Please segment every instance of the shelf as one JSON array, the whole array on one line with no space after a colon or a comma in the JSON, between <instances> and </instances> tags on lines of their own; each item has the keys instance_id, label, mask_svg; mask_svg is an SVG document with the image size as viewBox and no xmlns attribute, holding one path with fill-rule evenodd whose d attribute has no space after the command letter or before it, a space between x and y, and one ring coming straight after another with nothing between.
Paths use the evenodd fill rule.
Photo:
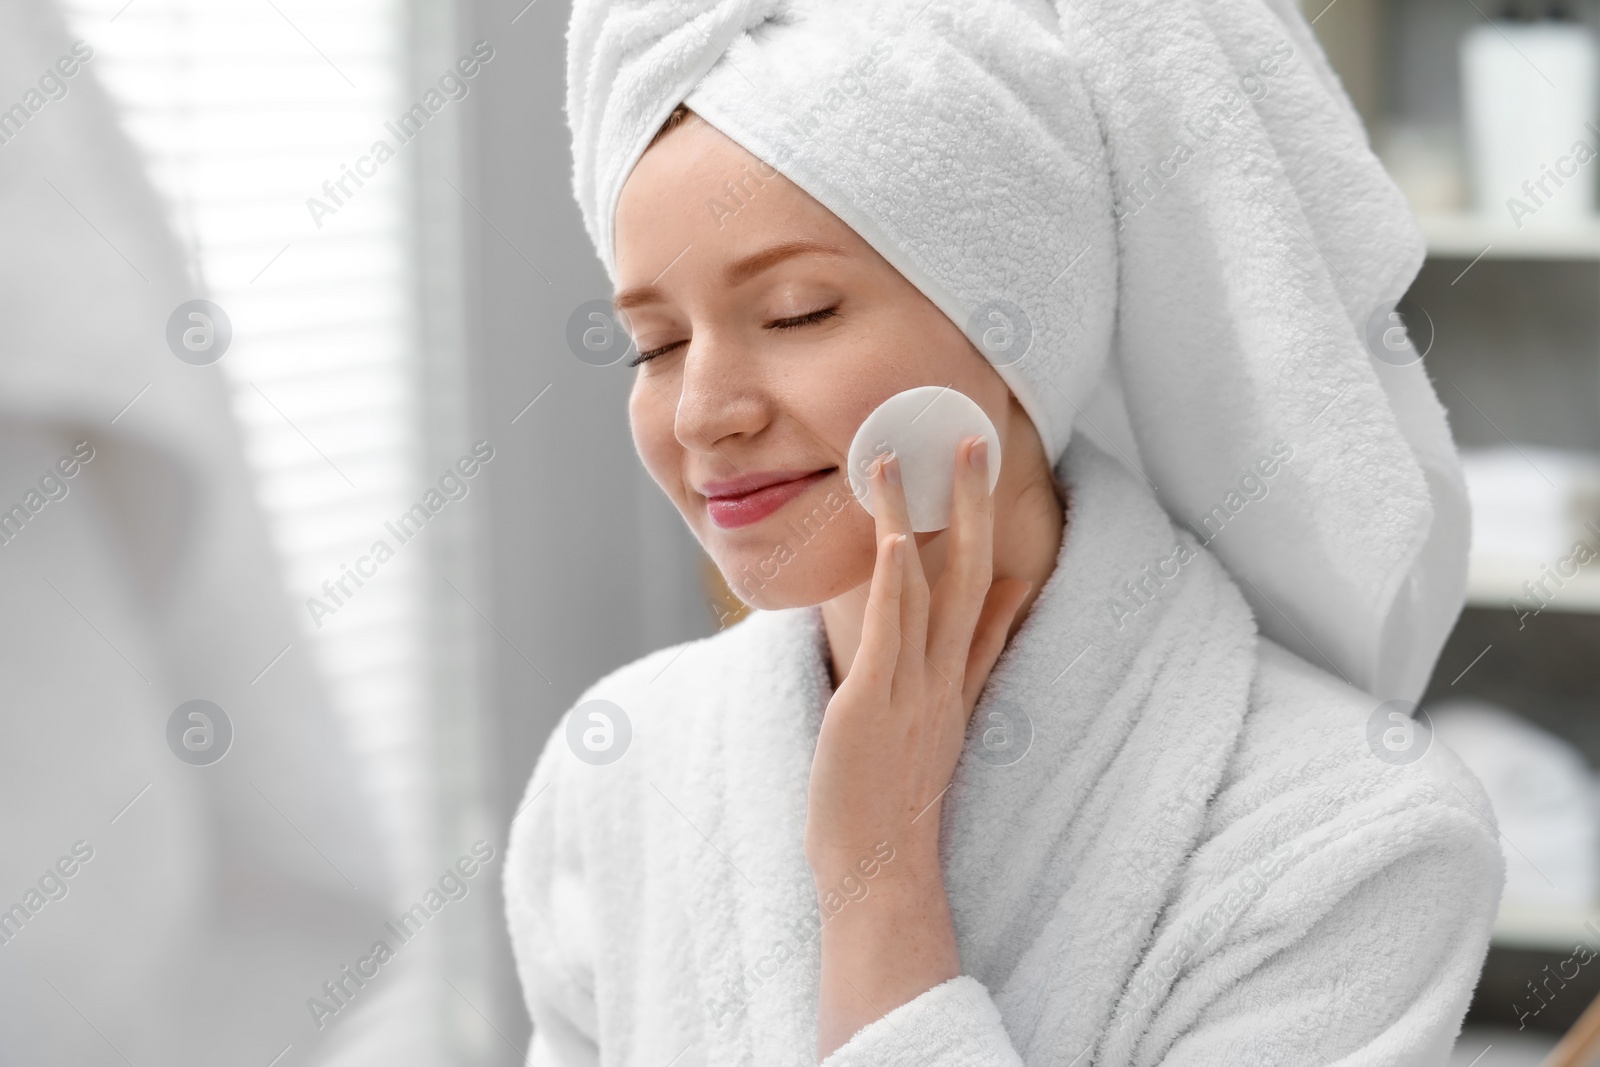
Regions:
<instances>
[{"instance_id":1,"label":"shelf","mask_svg":"<svg viewBox=\"0 0 1600 1067\"><path fill-rule=\"evenodd\" d=\"M1512 597L1528 608L1537 607L1537 601L1532 599L1523 588L1524 582L1541 577L1545 571L1540 562L1474 557L1469 562L1467 603L1472 606L1497 608L1511 610ZM1548 600L1547 610L1565 612L1600 612L1600 570L1590 567L1579 571L1574 577L1565 579L1558 589L1551 583L1553 594Z\"/></svg>"},{"instance_id":2,"label":"shelf","mask_svg":"<svg viewBox=\"0 0 1600 1067\"><path fill-rule=\"evenodd\" d=\"M1529 222L1520 230L1504 219L1463 213L1452 215L1418 215L1417 220L1426 238L1429 255L1436 258L1457 258L1472 260L1482 255L1485 259L1537 259L1600 260L1600 215L1580 222L1550 223Z\"/></svg>"},{"instance_id":3,"label":"shelf","mask_svg":"<svg viewBox=\"0 0 1600 1067\"><path fill-rule=\"evenodd\" d=\"M1535 907L1524 904L1503 903L1494 923L1491 941L1498 947L1570 952L1579 941L1600 947L1600 911L1571 910L1553 907Z\"/></svg>"}]
</instances>

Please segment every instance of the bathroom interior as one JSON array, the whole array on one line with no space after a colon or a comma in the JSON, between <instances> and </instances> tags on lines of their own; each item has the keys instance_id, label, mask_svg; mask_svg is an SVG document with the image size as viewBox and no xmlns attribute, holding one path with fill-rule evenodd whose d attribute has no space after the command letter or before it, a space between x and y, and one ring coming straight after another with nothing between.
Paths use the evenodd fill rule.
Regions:
<instances>
[{"instance_id":1,"label":"bathroom interior","mask_svg":"<svg viewBox=\"0 0 1600 1067\"><path fill-rule=\"evenodd\" d=\"M563 339L575 310L610 293L573 206L562 104L564 5L514 0L68 0L40 2L95 50L89 62L207 295L234 318L233 348L209 372L230 413L196 452L237 458L237 523L260 526L274 553L270 612L291 637L217 627L206 643L120 657L98 642L135 648L141 615L120 629L95 612L82 555L45 556L60 590L33 581L31 610L9 613L13 636L53 623L83 637L37 673L52 715L79 689L97 724L58 761L0 755L0 809L37 812L38 836L0 856L0 888L26 883L69 837L37 799L88 796L109 780L94 868L0 964L0 1062L115 1063L106 1035L138 1062L298 1064L522 1063L530 1029L507 944L496 869L326 1027L306 1017L305 998L367 945L346 912L399 914L480 838L500 845L546 735L587 684L620 663L733 622L740 607L636 460L625 419L628 371L574 360ZM1302 7L1426 238L1427 260L1393 314L1367 325L1379 344L1403 329L1423 359L1461 449L1474 520L1467 603L1422 700L1419 719L1479 775L1495 808L1508 871L1503 905L1452 1067L1600 1063L1600 897L1600 0L1303 0ZM416 541L326 617L305 606L471 447L483 427L494 456ZM83 223L120 233L95 190L132 179L86 167L0 182L0 194L78 238L140 294L149 283ZM161 687L236 656L250 668L206 691L240 723L236 753L211 769L179 763L158 731L181 694ZM480 68L411 141L330 212L306 209L415 98L469 53ZM91 326L65 278L47 280L26 264L52 251L15 246L16 315L48 316L67 336ZM315 770L279 782L269 760L242 774L286 708L304 714ZM95 100L79 81L0 154L0 172ZM162 398L139 379L93 420L110 441ZM129 498L147 504L180 485L153 458ZM265 858L242 894L224 846L243 840ZM181 835L140 822L149 806L170 803L192 818ZM245 599L243 566L202 589L215 602ZM120 738L140 699L155 718ZM44 960L53 986L35 981L26 961ZM140 569L107 551L105 573ZM356 869L365 841L383 857Z\"/></svg>"},{"instance_id":2,"label":"bathroom interior","mask_svg":"<svg viewBox=\"0 0 1600 1067\"><path fill-rule=\"evenodd\" d=\"M1474 524L1467 603L1421 703L1435 730L1482 778L1497 811L1508 881L1487 962L1453 1064L1540 1064L1600 993L1600 898L1597 770L1600 758L1600 433L1600 221L1595 202L1600 123L1596 121L1596 44L1600 5L1590 2L1450 0L1313 0L1303 6L1368 129L1373 146L1412 205L1427 241L1427 259L1398 311L1434 382L1462 452Z\"/></svg>"}]
</instances>

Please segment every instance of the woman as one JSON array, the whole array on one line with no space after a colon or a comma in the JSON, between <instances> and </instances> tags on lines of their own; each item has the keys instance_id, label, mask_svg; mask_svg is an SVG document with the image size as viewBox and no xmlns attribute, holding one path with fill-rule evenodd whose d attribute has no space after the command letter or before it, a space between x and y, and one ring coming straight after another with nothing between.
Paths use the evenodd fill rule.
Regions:
<instances>
[{"instance_id":1,"label":"woman","mask_svg":"<svg viewBox=\"0 0 1600 1067\"><path fill-rule=\"evenodd\" d=\"M909 1065L1443 1063L1485 954L1503 874L1492 817L1478 783L1408 715L1463 599L1465 500L1441 410L1408 344L1394 340L1387 312L1421 263L1418 236L1297 11L1264 0L1044 3L578 2L568 40L577 197L638 351L629 415L639 455L753 616L713 636L646 656L592 685L546 746L513 829L506 875L509 926L535 1030L532 1063ZM925 384L953 387L982 405L1001 437L1000 480L989 494L976 438L957 447L951 527L910 536L892 457L870 468L877 516L853 500L843 473L854 430L889 395ZM1368 320L1390 332L1369 352Z\"/></svg>"}]
</instances>

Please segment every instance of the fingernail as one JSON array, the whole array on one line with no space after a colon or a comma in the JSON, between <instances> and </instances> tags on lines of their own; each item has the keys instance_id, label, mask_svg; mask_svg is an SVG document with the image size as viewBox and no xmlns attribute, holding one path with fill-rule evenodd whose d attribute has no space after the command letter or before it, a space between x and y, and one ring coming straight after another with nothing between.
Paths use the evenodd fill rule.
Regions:
<instances>
[{"instance_id":1,"label":"fingernail","mask_svg":"<svg viewBox=\"0 0 1600 1067\"><path fill-rule=\"evenodd\" d=\"M901 486L901 475L897 455L891 452L884 462L884 474L888 483L895 486Z\"/></svg>"},{"instance_id":2,"label":"fingernail","mask_svg":"<svg viewBox=\"0 0 1600 1067\"><path fill-rule=\"evenodd\" d=\"M903 560L906 537L904 533L896 537L891 553L893 562L898 565Z\"/></svg>"},{"instance_id":3,"label":"fingernail","mask_svg":"<svg viewBox=\"0 0 1600 1067\"><path fill-rule=\"evenodd\" d=\"M969 453L969 459L972 467L980 471L987 471L987 438L980 437L978 441L974 444Z\"/></svg>"}]
</instances>

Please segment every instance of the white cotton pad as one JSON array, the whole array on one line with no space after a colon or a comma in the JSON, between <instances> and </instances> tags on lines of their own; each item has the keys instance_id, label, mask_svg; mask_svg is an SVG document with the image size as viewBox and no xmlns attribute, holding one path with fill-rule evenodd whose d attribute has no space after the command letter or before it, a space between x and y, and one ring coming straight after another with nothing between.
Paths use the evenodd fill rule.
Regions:
<instances>
[{"instance_id":1,"label":"white cotton pad","mask_svg":"<svg viewBox=\"0 0 1600 1067\"><path fill-rule=\"evenodd\" d=\"M955 452L960 441L967 436L981 435L987 440L989 485L992 492L1000 474L1001 450L997 431L980 406L969 397L949 387L925 386L902 391L886 400L863 421L849 448L847 476L856 499L876 517L868 477L878 455L893 451L899 458L908 512L914 533L940 530L949 527L953 487Z\"/></svg>"}]
</instances>

